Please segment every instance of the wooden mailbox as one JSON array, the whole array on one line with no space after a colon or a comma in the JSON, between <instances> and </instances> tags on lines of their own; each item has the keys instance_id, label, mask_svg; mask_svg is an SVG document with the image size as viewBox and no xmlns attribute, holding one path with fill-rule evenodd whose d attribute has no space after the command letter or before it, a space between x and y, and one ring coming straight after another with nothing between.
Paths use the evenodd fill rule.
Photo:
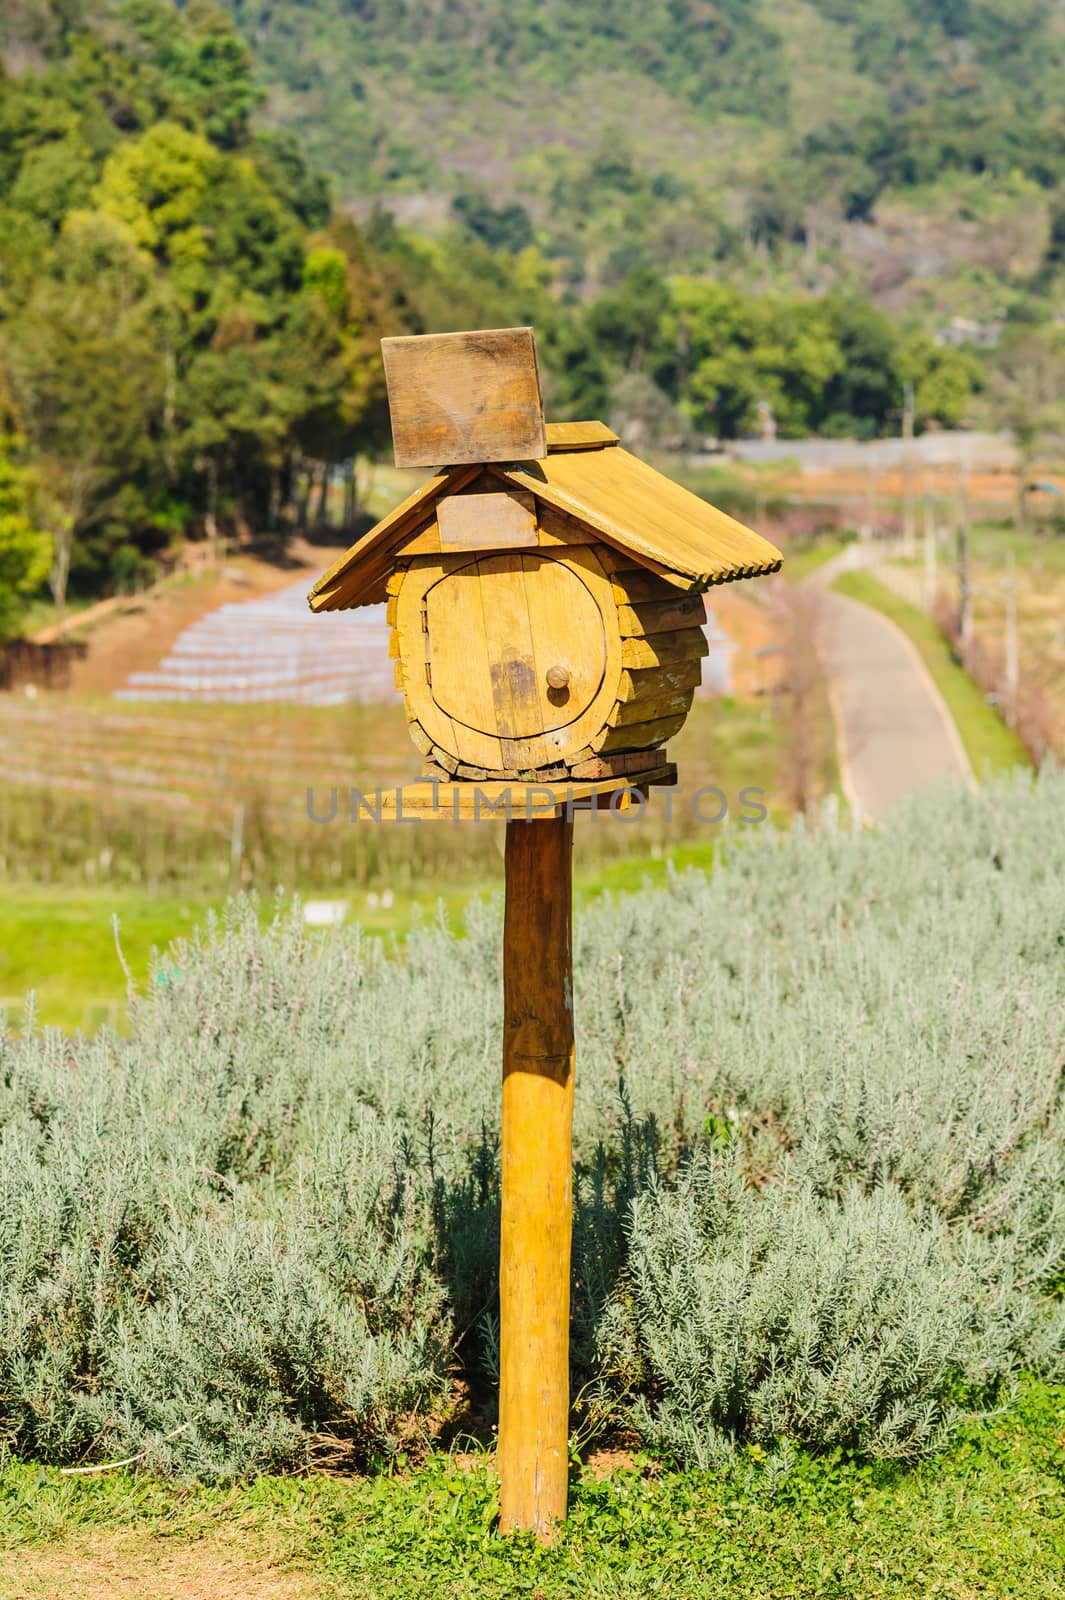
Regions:
<instances>
[{"instance_id":1,"label":"wooden mailbox","mask_svg":"<svg viewBox=\"0 0 1065 1600\"><path fill-rule=\"evenodd\" d=\"M565 1515L568 1468L568 1361L573 1083L571 856L574 802L623 806L634 792L676 777L661 748L686 720L706 652L703 593L713 585L775 572L782 556L770 543L630 454L601 422L546 424L540 459L508 459L514 437L538 437L530 397L540 395L531 329L385 341L390 404L403 460L431 461L432 441L447 437L454 458L358 542L313 586L309 601L316 612L387 602L395 670L412 738L425 759L425 780L403 790L403 810L435 817L487 816L501 793L508 795L505 871L499 1466L503 1528L531 1528L546 1539ZM521 795L535 797L532 821Z\"/></svg>"}]
</instances>

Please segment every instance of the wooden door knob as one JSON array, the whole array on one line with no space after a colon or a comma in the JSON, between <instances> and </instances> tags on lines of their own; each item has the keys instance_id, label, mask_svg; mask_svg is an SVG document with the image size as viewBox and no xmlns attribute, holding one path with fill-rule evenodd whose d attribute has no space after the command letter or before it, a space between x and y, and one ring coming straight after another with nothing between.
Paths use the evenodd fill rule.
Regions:
<instances>
[{"instance_id":1,"label":"wooden door knob","mask_svg":"<svg viewBox=\"0 0 1065 1600\"><path fill-rule=\"evenodd\" d=\"M548 669L546 676L547 682L551 689L560 690L568 686L570 679L570 670L562 665L555 665Z\"/></svg>"}]
</instances>

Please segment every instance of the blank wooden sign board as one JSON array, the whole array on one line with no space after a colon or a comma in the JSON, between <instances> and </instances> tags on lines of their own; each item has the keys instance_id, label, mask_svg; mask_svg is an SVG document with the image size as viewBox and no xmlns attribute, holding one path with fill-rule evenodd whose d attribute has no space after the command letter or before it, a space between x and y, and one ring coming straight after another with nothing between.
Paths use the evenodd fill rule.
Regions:
<instances>
[{"instance_id":1,"label":"blank wooden sign board","mask_svg":"<svg viewBox=\"0 0 1065 1600\"><path fill-rule=\"evenodd\" d=\"M603 423L543 424L532 330L527 328L382 341L398 463L442 468L318 579L309 598L314 611L345 609L387 600L396 670L412 739L425 758L425 778L377 804L377 820L505 821L499 1447L501 1526L552 1538L566 1514L574 1064L571 873L574 811L592 808L628 813L656 785L676 781L662 747L687 718L706 650L702 593L714 584L775 572L782 558L770 543L630 455Z\"/></svg>"},{"instance_id":2,"label":"blank wooden sign board","mask_svg":"<svg viewBox=\"0 0 1065 1600\"><path fill-rule=\"evenodd\" d=\"M534 334L530 327L383 339L382 350L392 425L395 465L402 468L539 459L547 454L543 408Z\"/></svg>"}]
</instances>

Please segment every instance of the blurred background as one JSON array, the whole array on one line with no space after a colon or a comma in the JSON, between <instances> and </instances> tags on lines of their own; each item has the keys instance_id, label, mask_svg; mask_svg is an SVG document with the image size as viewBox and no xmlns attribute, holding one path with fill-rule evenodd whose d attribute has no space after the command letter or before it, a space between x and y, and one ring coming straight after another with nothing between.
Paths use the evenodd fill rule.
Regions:
<instances>
[{"instance_id":1,"label":"blurred background","mask_svg":"<svg viewBox=\"0 0 1065 1600\"><path fill-rule=\"evenodd\" d=\"M309 821L307 794L409 780L419 769L392 686L383 609L311 618L304 597L315 576L419 481L392 468L378 343L381 335L533 323L551 419L603 418L632 449L782 546L781 578L712 593L704 687L672 752L687 788L760 786L776 824L833 811L873 822L914 789L1063 758L1065 747L1065 40L1058 7L919 0L648 0L599 8L476 0L378 5L362 1L5 0L0 29L0 1001L17 1029L31 988L40 1018L73 1027L120 1021L126 984L110 918L131 972L235 889L300 891L322 922L347 916L390 934L499 883L497 828L322 826ZM723 830L654 804L640 824L580 829L578 883L586 896L709 859Z\"/></svg>"}]
</instances>

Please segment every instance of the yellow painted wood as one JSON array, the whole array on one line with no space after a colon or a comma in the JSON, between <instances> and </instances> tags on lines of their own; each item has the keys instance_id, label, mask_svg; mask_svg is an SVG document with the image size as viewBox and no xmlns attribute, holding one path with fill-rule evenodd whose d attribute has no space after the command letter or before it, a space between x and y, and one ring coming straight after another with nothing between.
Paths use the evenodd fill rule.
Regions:
<instances>
[{"instance_id":1,"label":"yellow painted wood","mask_svg":"<svg viewBox=\"0 0 1065 1600\"><path fill-rule=\"evenodd\" d=\"M612 571L611 585L618 604L634 606L676 598L678 593L676 586L668 582L657 573L645 567L635 569L630 566ZM614 551L618 561L632 561L624 553ZM700 589L689 593L703 593Z\"/></svg>"},{"instance_id":2,"label":"yellow painted wood","mask_svg":"<svg viewBox=\"0 0 1065 1600\"><path fill-rule=\"evenodd\" d=\"M622 690L621 641L613 597L595 549L579 544L556 557L545 552L482 557L478 563L458 554L414 558L396 605L400 658L408 666L403 683L408 717L419 721L437 745L452 752L461 763L504 777L531 774L567 761L587 746L606 724ZM543 640L523 652L532 661L538 696L532 744L523 736L525 725L499 721L492 685L491 664L509 660L499 633L502 593L493 567L484 575L484 562L522 562L528 639L542 630ZM555 665L570 670L566 693L551 689L546 676ZM432 682L425 678L426 649ZM475 569L482 575L467 582L467 575ZM489 641L488 620L496 631Z\"/></svg>"},{"instance_id":3,"label":"yellow painted wood","mask_svg":"<svg viewBox=\"0 0 1065 1600\"><path fill-rule=\"evenodd\" d=\"M686 712L637 724L609 728L593 743L597 754L634 749L653 749L664 743L681 729L686 718Z\"/></svg>"},{"instance_id":4,"label":"yellow painted wood","mask_svg":"<svg viewBox=\"0 0 1065 1600\"><path fill-rule=\"evenodd\" d=\"M519 743L575 722L599 691L606 662L603 622L594 596L573 566L534 555L491 555L455 569L425 594L434 700L454 721ZM555 669L567 679L563 691L552 687L547 677Z\"/></svg>"},{"instance_id":5,"label":"yellow painted wood","mask_svg":"<svg viewBox=\"0 0 1065 1600\"><path fill-rule=\"evenodd\" d=\"M546 434L548 451L600 448L617 445L619 441L619 436L603 423L595 421L580 422L559 422L546 424Z\"/></svg>"},{"instance_id":6,"label":"yellow painted wood","mask_svg":"<svg viewBox=\"0 0 1065 1600\"><path fill-rule=\"evenodd\" d=\"M586 711L600 690L607 663L605 623L596 600L577 567L563 560L526 557L523 561L526 597L533 651L539 725L545 733L565 729Z\"/></svg>"},{"instance_id":7,"label":"yellow painted wood","mask_svg":"<svg viewBox=\"0 0 1065 1600\"><path fill-rule=\"evenodd\" d=\"M433 741L429 738L420 724L415 720L409 720L408 727L410 736L416 747L423 754L428 757L433 749Z\"/></svg>"},{"instance_id":8,"label":"yellow painted wood","mask_svg":"<svg viewBox=\"0 0 1065 1600\"><path fill-rule=\"evenodd\" d=\"M598 551L602 549L601 538L595 530L586 527L565 514L545 505L538 505L538 545L550 549L560 546L570 546L580 544L595 545Z\"/></svg>"},{"instance_id":9,"label":"yellow painted wood","mask_svg":"<svg viewBox=\"0 0 1065 1600\"><path fill-rule=\"evenodd\" d=\"M446 470L436 474L404 500L332 565L313 586L308 596L312 611L344 609L381 602L387 599L389 580L397 563L404 558L404 545L435 520L435 502L440 493L458 491L480 474L480 466L469 465Z\"/></svg>"},{"instance_id":10,"label":"yellow painted wood","mask_svg":"<svg viewBox=\"0 0 1065 1600\"><path fill-rule=\"evenodd\" d=\"M404 558L411 558L419 556L440 554L443 549L438 521L435 516L415 534L404 541L402 546Z\"/></svg>"},{"instance_id":11,"label":"yellow painted wood","mask_svg":"<svg viewBox=\"0 0 1065 1600\"><path fill-rule=\"evenodd\" d=\"M426 652L430 665L432 698L442 711L454 721L488 735L499 735L493 694L490 651L485 629L482 562L467 560L445 568L425 594ZM460 760L468 759L461 748L455 751Z\"/></svg>"},{"instance_id":12,"label":"yellow painted wood","mask_svg":"<svg viewBox=\"0 0 1065 1600\"><path fill-rule=\"evenodd\" d=\"M383 338L381 345L388 394L396 466L401 468L517 460L536 460L548 454L534 332L530 327Z\"/></svg>"},{"instance_id":13,"label":"yellow painted wood","mask_svg":"<svg viewBox=\"0 0 1065 1600\"><path fill-rule=\"evenodd\" d=\"M476 492L465 492L442 499L436 508L441 549L485 550L535 546L537 542L537 526L534 497L527 491L503 490L496 492L480 489Z\"/></svg>"},{"instance_id":14,"label":"yellow painted wood","mask_svg":"<svg viewBox=\"0 0 1065 1600\"><path fill-rule=\"evenodd\" d=\"M695 684L682 688L662 688L653 694L646 694L632 701L626 702L619 701L615 706L609 719L611 726L624 726L658 720L678 715L686 716L692 704Z\"/></svg>"},{"instance_id":15,"label":"yellow painted wood","mask_svg":"<svg viewBox=\"0 0 1065 1600\"><path fill-rule=\"evenodd\" d=\"M693 628L675 632L655 634L647 637L623 639L622 661L624 668L635 669L653 668L695 658L701 658L709 653L709 644L701 628Z\"/></svg>"},{"instance_id":16,"label":"yellow painted wood","mask_svg":"<svg viewBox=\"0 0 1065 1600\"><path fill-rule=\"evenodd\" d=\"M643 669L627 670L622 673L619 685L618 700L624 703L633 702L669 689L694 688L700 683L702 674L701 659L694 658L685 661Z\"/></svg>"},{"instance_id":17,"label":"yellow painted wood","mask_svg":"<svg viewBox=\"0 0 1065 1600\"><path fill-rule=\"evenodd\" d=\"M517 771L534 770L549 763L550 755L542 736L544 724L526 587L525 557L516 555L489 558L481 564L478 599L482 603L487 651L485 666L490 680L494 711L494 730L500 737L504 769Z\"/></svg>"},{"instance_id":18,"label":"yellow painted wood","mask_svg":"<svg viewBox=\"0 0 1065 1600\"><path fill-rule=\"evenodd\" d=\"M606 572L626 579L633 569L634 557L628 550L612 544L602 542L602 536L598 535L597 553ZM700 586L696 580L677 574L657 562L651 561L649 557L640 567L664 584L668 590L680 590L684 592L694 592L700 590ZM544 512L542 507L540 514L543 520ZM570 515L569 521L578 521Z\"/></svg>"},{"instance_id":19,"label":"yellow painted wood","mask_svg":"<svg viewBox=\"0 0 1065 1600\"><path fill-rule=\"evenodd\" d=\"M614 809L622 813L632 808L634 792L650 786L669 785L675 782L676 766L664 760L661 750L649 749L635 770L601 779L571 778L536 781L456 778L454 782L432 781L436 774L368 797L376 820L392 823L402 818L424 821L501 821L510 816L519 819L564 814L567 806L582 807L590 803L605 804L615 796ZM411 726L419 747L435 764L448 770L419 725Z\"/></svg>"},{"instance_id":20,"label":"yellow painted wood","mask_svg":"<svg viewBox=\"0 0 1065 1600\"><path fill-rule=\"evenodd\" d=\"M500 1530L532 1530L543 1542L552 1540L566 1515L568 1475L570 1284L572 1229L572 1126L575 1064L572 1001L572 819L508 822L506 837L506 891L503 951L504 1020L502 1115L502 1190L500 1252L500 1385L497 1466L500 1479Z\"/></svg>"},{"instance_id":21,"label":"yellow painted wood","mask_svg":"<svg viewBox=\"0 0 1065 1600\"><path fill-rule=\"evenodd\" d=\"M399 637L401 661L412 664L404 680L405 708L408 722L419 722L436 746L473 766L496 772L504 770L499 738L473 729L458 728L436 702L425 670L428 635L425 624L426 596L431 587L457 566L468 564L468 557L453 556L419 558L413 562L399 596L396 631Z\"/></svg>"},{"instance_id":22,"label":"yellow painted wood","mask_svg":"<svg viewBox=\"0 0 1065 1600\"><path fill-rule=\"evenodd\" d=\"M535 495L543 544L546 507L563 513L617 551L613 570L626 571L637 565L648 568L677 590L687 591L779 570L781 553L766 540L616 445L606 448L554 448L540 461L497 462L490 470L499 481ZM480 464L457 467L436 475L336 563L310 592L312 609L337 609L382 600L388 572L409 539L430 538L439 498L457 493L483 469Z\"/></svg>"},{"instance_id":23,"label":"yellow painted wood","mask_svg":"<svg viewBox=\"0 0 1065 1600\"><path fill-rule=\"evenodd\" d=\"M701 594L675 595L671 598L638 605L622 604L618 606L619 624L623 636L650 635L703 625L706 617L704 600Z\"/></svg>"},{"instance_id":24,"label":"yellow painted wood","mask_svg":"<svg viewBox=\"0 0 1065 1600\"><path fill-rule=\"evenodd\" d=\"M536 493L538 499L569 513L600 532L605 540L632 554L659 564L672 581L695 579L700 588L733 577L776 571L783 561L779 551L766 540L618 446L610 449L552 452L532 470L521 463L506 467L509 480Z\"/></svg>"},{"instance_id":25,"label":"yellow painted wood","mask_svg":"<svg viewBox=\"0 0 1065 1600\"><path fill-rule=\"evenodd\" d=\"M574 765L571 772L572 779L578 781L584 779L600 781L610 778L629 777L641 773L646 774L649 760L656 760L663 752L638 751L611 755L590 757ZM643 782L638 778L632 778L637 782Z\"/></svg>"}]
</instances>

